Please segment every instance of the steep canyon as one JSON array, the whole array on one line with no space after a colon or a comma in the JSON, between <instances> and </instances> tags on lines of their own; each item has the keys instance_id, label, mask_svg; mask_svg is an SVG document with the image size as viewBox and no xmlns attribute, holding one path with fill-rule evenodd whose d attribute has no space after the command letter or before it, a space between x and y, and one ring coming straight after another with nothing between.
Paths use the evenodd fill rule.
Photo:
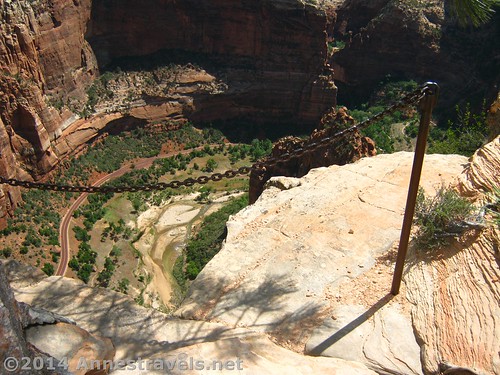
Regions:
<instances>
[{"instance_id":1,"label":"steep canyon","mask_svg":"<svg viewBox=\"0 0 500 375\"><path fill-rule=\"evenodd\" d=\"M123 118L126 123L140 125L162 120L186 118L198 124L217 124L228 128L240 126L279 129L282 135L293 129L303 134L317 127L323 114L336 105L339 85L339 103L347 104L365 101L380 82L391 77L396 79L437 80L442 86L439 112L449 113L457 102L473 101L477 106L485 98L490 102L497 96L500 77L498 42L499 26L498 17L478 30L460 29L450 17L444 1L382 0L367 2L356 0L277 0L201 1L149 0L141 2L129 0L30 0L0 0L0 174L6 178L41 179L63 159ZM104 73L123 69L124 73L108 103L93 107L89 89ZM134 78L134 70L148 69L173 63L184 67L167 83L156 76L149 86ZM0 221L4 219L20 199L20 189L4 186L0 191Z\"/></svg>"},{"instance_id":2,"label":"steep canyon","mask_svg":"<svg viewBox=\"0 0 500 375\"><path fill-rule=\"evenodd\" d=\"M284 126L297 123L311 130L326 110L335 105L336 89L332 80L332 73L326 64L327 53L325 39L327 16L323 8L295 0L254 2L250 1L230 2L222 0L213 2L157 0L138 3L134 1L105 1L77 0L70 2L60 0L14 1L0 1L1 28L0 53L0 138L2 146L0 173L7 178L40 178L80 145L90 140L109 122L123 117L156 120L183 115L198 122L247 118L256 123L273 123ZM153 96L145 94L130 108L82 114L79 110L87 101L87 91L92 82L111 64L122 58L138 57L148 61L158 52L167 60L179 52L200 64L197 74L185 77L171 91ZM0 196L0 218L4 218L20 198L19 189L4 187ZM201 82L224 81L224 89L216 92L199 89Z\"/></svg>"}]
</instances>

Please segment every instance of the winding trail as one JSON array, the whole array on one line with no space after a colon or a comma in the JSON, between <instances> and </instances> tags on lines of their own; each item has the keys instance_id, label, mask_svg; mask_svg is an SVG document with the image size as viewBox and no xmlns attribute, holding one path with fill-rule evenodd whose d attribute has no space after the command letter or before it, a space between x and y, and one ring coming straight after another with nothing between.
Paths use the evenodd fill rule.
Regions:
<instances>
[{"instance_id":1,"label":"winding trail","mask_svg":"<svg viewBox=\"0 0 500 375\"><path fill-rule=\"evenodd\" d=\"M69 232L69 228L73 214L81 205L86 199L89 193L82 193L72 204L62 219L59 230L59 238L61 246L60 260L55 275L58 276L64 276L67 270L70 255ZM188 154L193 151L202 149L204 146L199 147L173 152L159 156L149 158L139 159L139 160L124 166L117 170L104 176L92 184L92 186L100 186L106 182L115 178L117 178L132 170L132 164L134 165L134 169L142 169L150 167L156 159L166 158L181 154Z\"/></svg>"}]
</instances>

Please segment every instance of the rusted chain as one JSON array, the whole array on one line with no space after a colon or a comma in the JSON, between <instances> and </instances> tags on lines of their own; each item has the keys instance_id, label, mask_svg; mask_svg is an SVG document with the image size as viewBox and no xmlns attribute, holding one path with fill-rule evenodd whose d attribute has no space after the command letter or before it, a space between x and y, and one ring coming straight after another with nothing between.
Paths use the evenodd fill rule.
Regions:
<instances>
[{"instance_id":1,"label":"rusted chain","mask_svg":"<svg viewBox=\"0 0 500 375\"><path fill-rule=\"evenodd\" d=\"M217 173L207 176L203 175L196 178L188 178L182 181L173 181L166 183L145 184L132 186L86 186L55 184L17 180L13 178L8 179L0 176L0 183L12 186L18 186L30 189L48 190L52 191L86 193L116 193L146 191L155 191L164 190L168 188L176 189L184 186L189 187L195 184L205 184L211 181L219 181L226 178L228 179L233 178L239 175L247 175L254 169L260 169L280 163L284 163L292 159L301 157L305 154L334 143L339 138L343 137L352 132L363 129L375 123L399 110L418 103L424 97L429 93L429 86L427 84L406 95L400 100L383 111L351 127L347 128L327 137L319 139L314 142L301 147L277 157L272 157L268 158L264 161L259 161L250 166L245 166L235 170L230 169L222 173Z\"/></svg>"}]
</instances>

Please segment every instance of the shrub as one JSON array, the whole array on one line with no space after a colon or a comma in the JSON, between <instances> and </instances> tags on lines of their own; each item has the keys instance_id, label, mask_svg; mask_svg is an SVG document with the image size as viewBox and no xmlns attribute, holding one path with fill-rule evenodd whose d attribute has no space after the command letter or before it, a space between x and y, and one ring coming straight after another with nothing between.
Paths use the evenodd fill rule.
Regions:
<instances>
[{"instance_id":1,"label":"shrub","mask_svg":"<svg viewBox=\"0 0 500 375\"><path fill-rule=\"evenodd\" d=\"M474 210L474 206L467 200L461 197L452 189L441 186L434 197L426 197L422 188L419 189L417 200L415 216L415 223L419 226L415 238L417 248L424 250L433 249L440 247L447 243L449 237L456 237L469 228L463 222L471 216Z\"/></svg>"},{"instance_id":2,"label":"shrub","mask_svg":"<svg viewBox=\"0 0 500 375\"><path fill-rule=\"evenodd\" d=\"M80 266L78 261L76 257L74 256L68 263L68 265L72 270L77 271L79 270Z\"/></svg>"},{"instance_id":3,"label":"shrub","mask_svg":"<svg viewBox=\"0 0 500 375\"><path fill-rule=\"evenodd\" d=\"M75 238L79 241L84 241L82 242L88 241L90 240L90 236L88 233L88 231L78 226L72 227L75 234Z\"/></svg>"},{"instance_id":4,"label":"shrub","mask_svg":"<svg viewBox=\"0 0 500 375\"><path fill-rule=\"evenodd\" d=\"M12 254L12 249L9 247L5 247L2 251L2 253L5 258L9 258Z\"/></svg>"},{"instance_id":5,"label":"shrub","mask_svg":"<svg viewBox=\"0 0 500 375\"><path fill-rule=\"evenodd\" d=\"M205 168L203 168L203 171L206 172L212 172L217 168L218 164L213 158L209 158L207 161Z\"/></svg>"},{"instance_id":6,"label":"shrub","mask_svg":"<svg viewBox=\"0 0 500 375\"><path fill-rule=\"evenodd\" d=\"M130 284L130 281L126 278L124 278L120 280L118 284L118 291L122 292L122 293L126 294L128 293L128 289Z\"/></svg>"},{"instance_id":7,"label":"shrub","mask_svg":"<svg viewBox=\"0 0 500 375\"><path fill-rule=\"evenodd\" d=\"M54 267L53 265L49 263L45 263L43 267L42 266L42 271L48 275L48 276L52 276L54 273Z\"/></svg>"},{"instance_id":8,"label":"shrub","mask_svg":"<svg viewBox=\"0 0 500 375\"><path fill-rule=\"evenodd\" d=\"M429 135L429 142L428 153L454 154L458 154L466 156L470 156L485 143L488 133L488 127L486 123L486 116L487 112L484 108L478 113L472 112L470 104L468 102L463 109L458 104L455 108L456 118L454 121L449 121L444 129L437 127L432 128Z\"/></svg>"}]
</instances>

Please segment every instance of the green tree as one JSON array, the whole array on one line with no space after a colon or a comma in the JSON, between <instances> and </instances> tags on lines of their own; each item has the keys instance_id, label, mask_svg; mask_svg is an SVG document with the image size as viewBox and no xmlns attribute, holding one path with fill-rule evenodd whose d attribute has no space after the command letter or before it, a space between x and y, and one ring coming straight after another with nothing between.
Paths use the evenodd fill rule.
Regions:
<instances>
[{"instance_id":1,"label":"green tree","mask_svg":"<svg viewBox=\"0 0 500 375\"><path fill-rule=\"evenodd\" d=\"M48 276L52 276L54 273L54 267L53 265L49 263L45 263L43 267L42 266L42 271L48 275Z\"/></svg>"},{"instance_id":2,"label":"green tree","mask_svg":"<svg viewBox=\"0 0 500 375\"><path fill-rule=\"evenodd\" d=\"M206 172L212 172L217 168L218 164L213 158L209 158L207 161L205 168L203 170Z\"/></svg>"},{"instance_id":3,"label":"green tree","mask_svg":"<svg viewBox=\"0 0 500 375\"><path fill-rule=\"evenodd\" d=\"M68 263L68 265L72 270L77 271L78 271L80 267L79 264L78 259L75 257L73 257Z\"/></svg>"},{"instance_id":4,"label":"green tree","mask_svg":"<svg viewBox=\"0 0 500 375\"><path fill-rule=\"evenodd\" d=\"M12 253L12 249L9 247L5 247L2 251L2 253L5 258L9 258L10 257Z\"/></svg>"},{"instance_id":5,"label":"green tree","mask_svg":"<svg viewBox=\"0 0 500 375\"><path fill-rule=\"evenodd\" d=\"M476 27L488 22L495 12L494 7L500 4L500 0L450 0L450 9L452 14L458 21L461 26L472 25Z\"/></svg>"},{"instance_id":6,"label":"green tree","mask_svg":"<svg viewBox=\"0 0 500 375\"><path fill-rule=\"evenodd\" d=\"M78 226L72 227L75 234L75 238L79 241L84 241L82 242L88 241L90 240L90 236L87 231L87 230Z\"/></svg>"}]
</instances>

